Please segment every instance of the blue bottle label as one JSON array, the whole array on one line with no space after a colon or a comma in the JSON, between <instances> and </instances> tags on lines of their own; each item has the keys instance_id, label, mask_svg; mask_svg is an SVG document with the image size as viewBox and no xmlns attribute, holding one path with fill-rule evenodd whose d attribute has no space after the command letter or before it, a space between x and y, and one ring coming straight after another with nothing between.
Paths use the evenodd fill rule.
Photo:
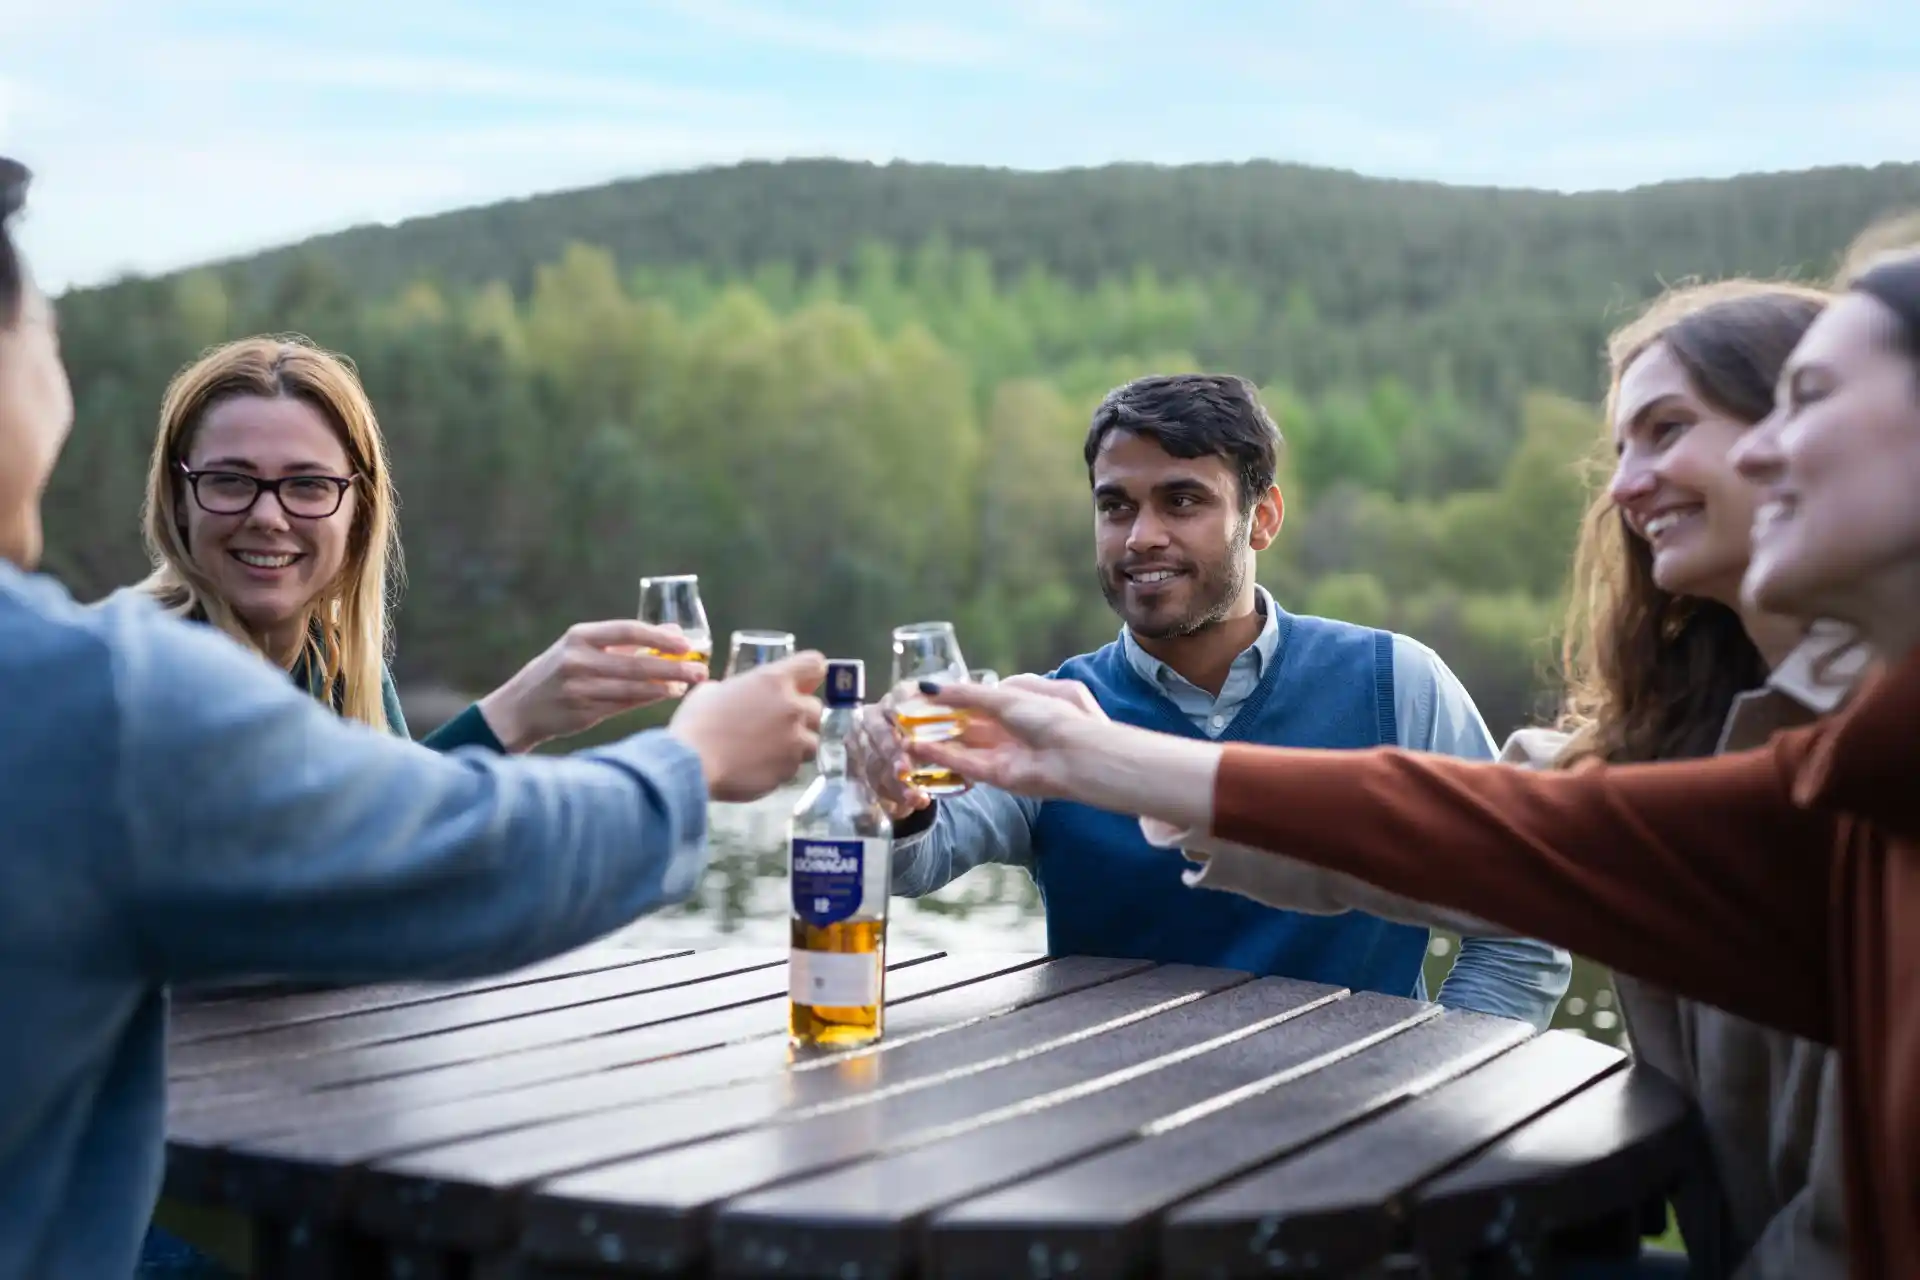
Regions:
<instances>
[{"instance_id":1,"label":"blue bottle label","mask_svg":"<svg viewBox=\"0 0 1920 1280\"><path fill-rule=\"evenodd\" d=\"M790 857L792 902L795 914L809 925L824 926L848 919L860 910L863 901L865 841L858 839L795 839L791 843Z\"/></svg>"}]
</instances>

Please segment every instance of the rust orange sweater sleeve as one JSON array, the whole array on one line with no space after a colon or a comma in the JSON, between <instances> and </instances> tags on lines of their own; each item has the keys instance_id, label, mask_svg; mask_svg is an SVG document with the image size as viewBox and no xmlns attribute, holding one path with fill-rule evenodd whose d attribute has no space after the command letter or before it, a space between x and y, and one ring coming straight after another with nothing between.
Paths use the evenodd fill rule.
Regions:
<instances>
[{"instance_id":1,"label":"rust orange sweater sleeve","mask_svg":"<svg viewBox=\"0 0 1920 1280\"><path fill-rule=\"evenodd\" d=\"M1796 799L1805 806L1856 814L1873 823L1881 831L1902 840L1920 840L1920 648L1867 684L1842 715L1835 731L1815 742L1796 779Z\"/></svg>"},{"instance_id":2,"label":"rust orange sweater sleeve","mask_svg":"<svg viewBox=\"0 0 1920 1280\"><path fill-rule=\"evenodd\" d=\"M1764 749L1700 761L1543 773L1390 749L1358 752L1226 746L1215 782L1215 834L1359 876L1400 894L1476 914L1684 994L1811 1039L1831 1043L1834 1034L1828 978L1829 882L1836 818L1794 804L1793 779L1824 724L1777 738Z\"/></svg>"}]
</instances>

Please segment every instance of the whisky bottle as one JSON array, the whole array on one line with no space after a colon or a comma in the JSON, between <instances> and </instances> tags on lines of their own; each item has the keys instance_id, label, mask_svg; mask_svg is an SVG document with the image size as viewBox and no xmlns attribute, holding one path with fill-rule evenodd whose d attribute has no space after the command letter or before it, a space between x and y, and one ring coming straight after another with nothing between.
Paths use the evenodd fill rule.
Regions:
<instances>
[{"instance_id":1,"label":"whisky bottle","mask_svg":"<svg viewBox=\"0 0 1920 1280\"><path fill-rule=\"evenodd\" d=\"M879 1040L883 1030L885 942L891 874L891 822L862 778L849 774L846 743L864 700L864 665L856 660L829 661L823 692L825 706L817 758L817 774L794 810L789 829L789 865L791 925L789 1039L794 1045L853 1046Z\"/></svg>"}]
</instances>

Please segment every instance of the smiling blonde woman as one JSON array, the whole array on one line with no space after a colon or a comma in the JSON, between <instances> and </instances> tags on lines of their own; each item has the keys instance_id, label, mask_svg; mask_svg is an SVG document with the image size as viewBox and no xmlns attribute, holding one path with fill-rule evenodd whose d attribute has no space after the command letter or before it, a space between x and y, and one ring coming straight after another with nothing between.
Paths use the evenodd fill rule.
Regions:
<instances>
[{"instance_id":1,"label":"smiling blonde woman","mask_svg":"<svg viewBox=\"0 0 1920 1280\"><path fill-rule=\"evenodd\" d=\"M142 529L155 571L140 587L176 616L210 624L287 670L296 683L346 717L405 737L408 731L389 668L389 610L403 577L396 494L381 430L369 399L348 360L295 337L250 337L213 349L176 376L166 391L148 474ZM578 625L496 690L426 737L425 744L444 751L465 745L512 753L587 729L614 714L676 695L708 675L703 665L657 659L639 650L685 651L678 632L622 618Z\"/></svg>"}]
</instances>

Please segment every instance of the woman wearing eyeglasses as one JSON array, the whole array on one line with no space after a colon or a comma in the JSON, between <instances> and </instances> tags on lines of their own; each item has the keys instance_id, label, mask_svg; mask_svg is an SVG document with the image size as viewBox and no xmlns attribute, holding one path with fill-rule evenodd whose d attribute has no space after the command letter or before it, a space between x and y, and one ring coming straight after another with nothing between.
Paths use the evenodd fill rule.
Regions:
<instances>
[{"instance_id":1,"label":"woman wearing eyeglasses","mask_svg":"<svg viewBox=\"0 0 1920 1280\"><path fill-rule=\"evenodd\" d=\"M294 682L341 715L403 737L410 736L387 663L389 605L401 573L395 493L381 432L364 388L346 361L301 341L254 336L216 348L177 375L164 396L144 504L143 529L156 569L141 586L175 614L213 625L287 670ZM613 651L610 647L684 649L683 637L633 620L614 620L578 626L509 680L423 740L442 752L468 745L495 752L524 751L547 739L578 733L613 714L674 695L708 674L702 666ZM169 1232L155 1229L144 1245L141 1275L213 1275L219 1269Z\"/></svg>"},{"instance_id":2,"label":"woman wearing eyeglasses","mask_svg":"<svg viewBox=\"0 0 1920 1280\"><path fill-rule=\"evenodd\" d=\"M166 392L148 478L143 527L156 570L141 586L171 611L215 626L287 669L293 679L342 715L403 736L408 731L387 665L388 607L401 573L395 493L380 429L363 387L346 361L300 340L254 336L215 349L176 376ZM704 666L615 650L685 651L684 638L669 630L620 619L578 625L509 680L424 740L442 751L469 744L496 751L525 751L543 741L581 732L613 714L670 697L708 676Z\"/></svg>"}]
</instances>

